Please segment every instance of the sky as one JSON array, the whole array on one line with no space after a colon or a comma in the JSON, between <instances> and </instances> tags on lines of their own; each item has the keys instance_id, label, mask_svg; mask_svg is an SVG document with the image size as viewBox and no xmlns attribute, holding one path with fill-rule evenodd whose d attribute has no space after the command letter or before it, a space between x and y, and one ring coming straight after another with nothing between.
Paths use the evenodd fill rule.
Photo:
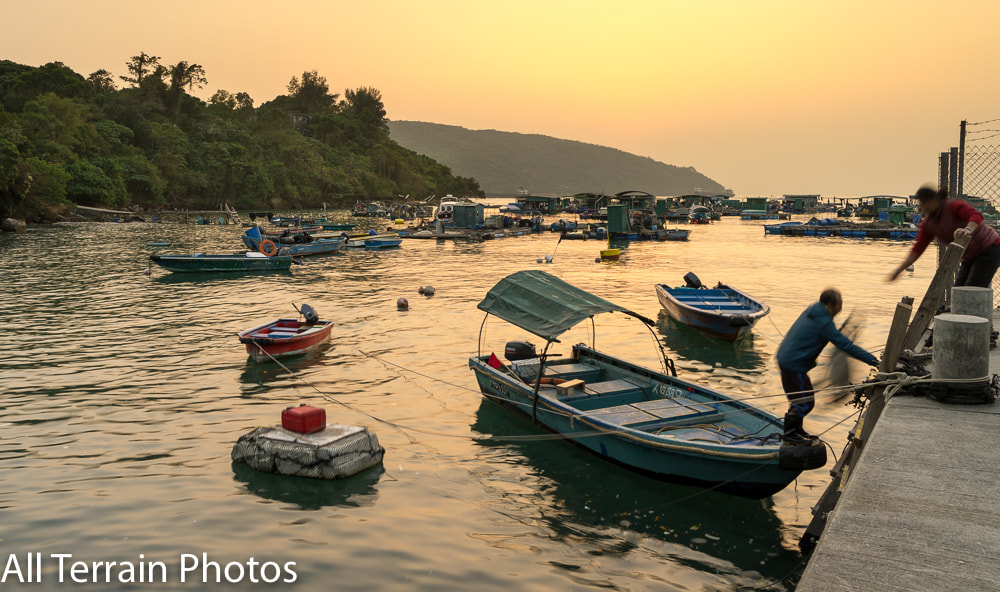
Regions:
<instances>
[{"instance_id":1,"label":"sky","mask_svg":"<svg viewBox=\"0 0 1000 592\"><path fill-rule=\"evenodd\" d=\"M167 66L184 60L204 67L208 84L192 93L206 100L217 90L249 93L257 106L287 92L290 79L315 70L341 98L345 89L379 89L389 118L556 137L615 148L672 165L694 168L741 196L817 194L827 197L912 194L921 184L937 182L939 154L959 145L961 120L970 122L967 143L1000 144L1000 121L1000 3L995 0L614 0L500 0L391 0L343 1L177 0L155 3L120 0L0 0L4 30L0 38L0 58L34 67L57 60L84 76L102 68L121 77L130 58L144 51Z\"/></svg>"}]
</instances>

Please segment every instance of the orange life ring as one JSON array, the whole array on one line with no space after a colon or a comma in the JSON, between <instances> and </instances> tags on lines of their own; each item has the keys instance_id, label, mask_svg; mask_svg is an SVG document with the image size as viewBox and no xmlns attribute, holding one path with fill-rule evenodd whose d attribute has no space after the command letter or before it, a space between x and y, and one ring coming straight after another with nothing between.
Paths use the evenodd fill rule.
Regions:
<instances>
[{"instance_id":1,"label":"orange life ring","mask_svg":"<svg viewBox=\"0 0 1000 592\"><path fill-rule=\"evenodd\" d=\"M274 242L268 239L264 239L260 244L259 248L260 252L267 256L274 256L277 252L277 248Z\"/></svg>"}]
</instances>

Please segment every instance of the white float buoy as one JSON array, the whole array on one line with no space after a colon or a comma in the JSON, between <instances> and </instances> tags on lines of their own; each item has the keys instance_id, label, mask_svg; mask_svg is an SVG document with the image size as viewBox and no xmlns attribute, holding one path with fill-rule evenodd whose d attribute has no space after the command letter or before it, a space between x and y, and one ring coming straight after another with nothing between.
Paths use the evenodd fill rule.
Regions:
<instances>
[{"instance_id":1,"label":"white float buoy","mask_svg":"<svg viewBox=\"0 0 1000 592\"><path fill-rule=\"evenodd\" d=\"M376 435L361 426L334 424L326 424L324 429L307 434L298 433L280 426L258 428L240 437L234 446L231 455L232 461L245 463L254 469L262 472L293 476L323 479L338 479L351 476L382 462L385 450L380 445Z\"/></svg>"},{"instance_id":2,"label":"white float buoy","mask_svg":"<svg viewBox=\"0 0 1000 592\"><path fill-rule=\"evenodd\" d=\"M545 255L545 262L549 264L553 263L553 259L552 255Z\"/></svg>"}]
</instances>

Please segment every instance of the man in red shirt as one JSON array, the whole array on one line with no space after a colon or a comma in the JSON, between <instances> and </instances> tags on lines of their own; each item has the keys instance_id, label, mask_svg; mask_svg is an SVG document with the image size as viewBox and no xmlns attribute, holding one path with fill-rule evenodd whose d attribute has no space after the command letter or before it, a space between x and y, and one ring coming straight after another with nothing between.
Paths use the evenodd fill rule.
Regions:
<instances>
[{"instance_id":1,"label":"man in red shirt","mask_svg":"<svg viewBox=\"0 0 1000 592\"><path fill-rule=\"evenodd\" d=\"M925 185L917 191L916 195L924 216L919 228L918 235L911 250L905 259L888 277L889 282L895 280L902 271L917 261L931 241L936 239L947 245L961 236L972 236L962 256L962 263L955 280L954 286L973 286L990 288L993 277L1000 265L1000 234L990 226L983 223L983 215L963 199L948 199L947 187L937 191Z\"/></svg>"}]
</instances>

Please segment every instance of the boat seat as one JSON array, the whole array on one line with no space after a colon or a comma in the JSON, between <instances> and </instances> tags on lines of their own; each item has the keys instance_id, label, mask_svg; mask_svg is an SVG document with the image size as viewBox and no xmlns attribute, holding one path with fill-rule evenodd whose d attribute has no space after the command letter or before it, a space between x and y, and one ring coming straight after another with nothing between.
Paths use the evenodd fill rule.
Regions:
<instances>
[{"instance_id":1,"label":"boat seat","mask_svg":"<svg viewBox=\"0 0 1000 592\"><path fill-rule=\"evenodd\" d=\"M568 364L554 364L546 366L545 377L557 378L567 380L578 379L587 382L599 380L602 370L586 364L578 363L572 363Z\"/></svg>"},{"instance_id":2,"label":"boat seat","mask_svg":"<svg viewBox=\"0 0 1000 592\"><path fill-rule=\"evenodd\" d=\"M681 426L717 422L724 416L713 405L695 402L684 397L674 398L638 402L591 410L589 414L615 425L626 426L649 431L671 426Z\"/></svg>"}]
</instances>

